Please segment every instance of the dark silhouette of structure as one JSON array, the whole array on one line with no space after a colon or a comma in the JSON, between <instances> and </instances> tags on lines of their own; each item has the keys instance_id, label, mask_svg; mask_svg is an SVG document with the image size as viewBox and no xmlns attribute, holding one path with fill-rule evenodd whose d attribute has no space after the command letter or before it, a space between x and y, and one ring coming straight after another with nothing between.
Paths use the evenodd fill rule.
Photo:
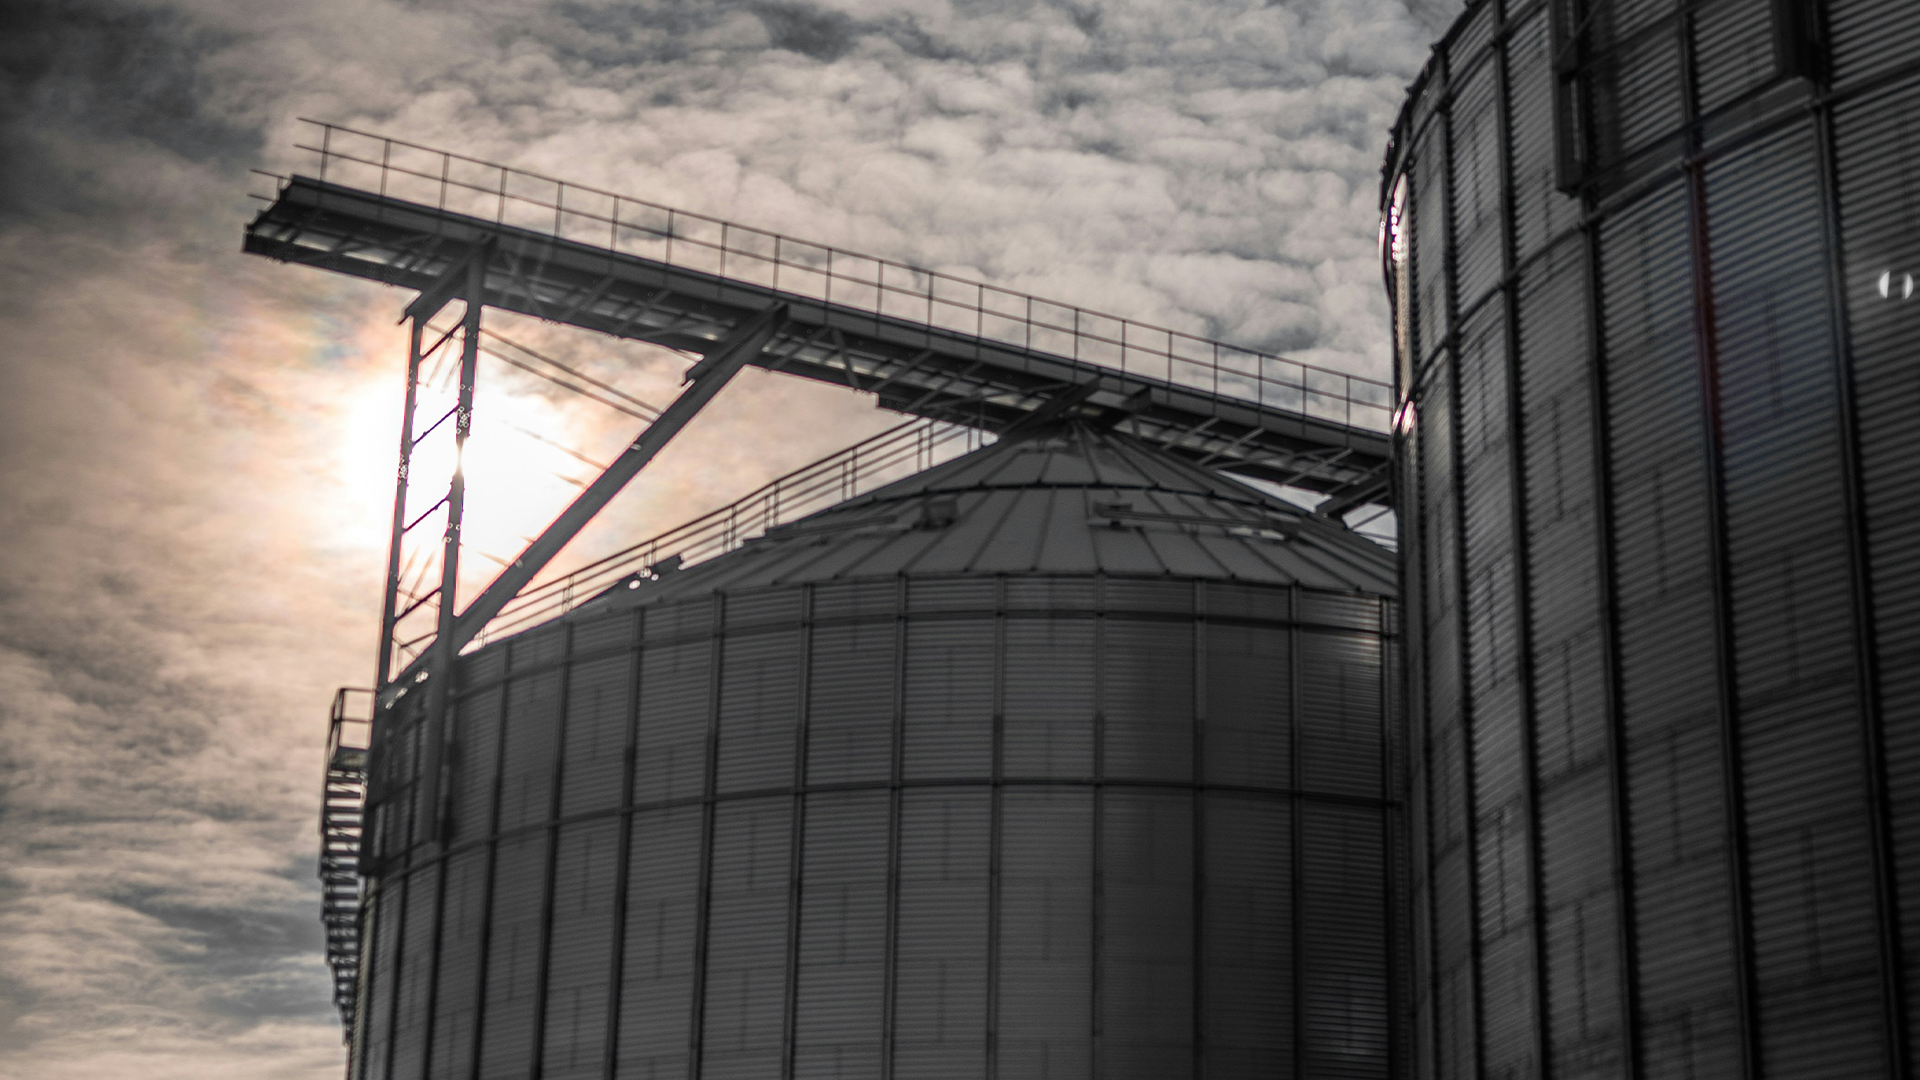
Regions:
<instances>
[{"instance_id":1,"label":"dark silhouette of structure","mask_svg":"<svg viewBox=\"0 0 1920 1080\"><path fill-rule=\"evenodd\" d=\"M1920 530L1920 297L1920 6L1904 0L1655 3L1477 0L1438 47L1396 124L1383 195L1396 320L1401 531L1410 645L1420 1075L1436 1077L1913 1076L1920 1018Z\"/></svg>"}]
</instances>

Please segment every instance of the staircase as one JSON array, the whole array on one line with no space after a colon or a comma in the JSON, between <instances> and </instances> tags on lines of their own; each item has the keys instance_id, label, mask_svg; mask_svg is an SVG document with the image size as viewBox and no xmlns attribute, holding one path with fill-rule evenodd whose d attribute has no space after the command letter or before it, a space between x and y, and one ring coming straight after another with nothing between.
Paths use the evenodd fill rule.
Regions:
<instances>
[{"instance_id":1,"label":"staircase","mask_svg":"<svg viewBox=\"0 0 1920 1080\"><path fill-rule=\"evenodd\" d=\"M330 716L320 832L322 839L318 870L323 889L322 921L325 928L327 958L334 980L334 1002L340 1014L348 1040L352 1036L360 947L361 878L358 869L367 787L367 751L371 729L372 690L342 687L336 694Z\"/></svg>"}]
</instances>

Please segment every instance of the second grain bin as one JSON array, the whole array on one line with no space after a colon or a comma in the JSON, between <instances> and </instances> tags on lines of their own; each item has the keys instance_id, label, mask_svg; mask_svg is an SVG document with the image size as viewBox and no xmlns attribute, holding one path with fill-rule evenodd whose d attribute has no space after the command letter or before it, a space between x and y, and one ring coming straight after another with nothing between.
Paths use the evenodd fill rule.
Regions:
<instances>
[{"instance_id":1,"label":"second grain bin","mask_svg":"<svg viewBox=\"0 0 1920 1080\"><path fill-rule=\"evenodd\" d=\"M1078 424L988 447L795 523L724 557L615 590L555 622L463 657L450 733L450 837L445 849L411 839L412 726L396 729L377 763L361 1006L352 1071L355 1078L816 1077L864 1078L1389 1077L1403 1068L1396 992L1407 934L1398 917L1402 747L1393 710L1393 556L1342 528L1113 431Z\"/></svg>"}]
</instances>

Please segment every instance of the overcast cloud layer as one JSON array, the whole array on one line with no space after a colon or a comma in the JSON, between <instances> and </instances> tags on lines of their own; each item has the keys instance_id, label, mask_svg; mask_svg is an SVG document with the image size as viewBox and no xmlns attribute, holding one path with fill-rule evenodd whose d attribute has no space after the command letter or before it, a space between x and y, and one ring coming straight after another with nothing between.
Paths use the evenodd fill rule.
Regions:
<instances>
[{"instance_id":1,"label":"overcast cloud layer","mask_svg":"<svg viewBox=\"0 0 1920 1080\"><path fill-rule=\"evenodd\" d=\"M313 873L323 714L334 687L369 679L400 364L399 291L239 255L249 168L296 169L296 116L325 118L1384 378L1388 336L1374 246L1379 159L1403 90L1457 6L1447 0L1225 0L674 2L67 0L11 5L0 47L0 855L0 1079L337 1077L342 1059L321 951ZM897 419L846 391L750 372L729 389L581 545L663 527ZM655 352L522 322L511 331L656 401L667 399L682 362ZM632 431L522 380L490 376L504 408L604 455ZM561 483L503 526L506 534L535 530L569 490Z\"/></svg>"}]
</instances>

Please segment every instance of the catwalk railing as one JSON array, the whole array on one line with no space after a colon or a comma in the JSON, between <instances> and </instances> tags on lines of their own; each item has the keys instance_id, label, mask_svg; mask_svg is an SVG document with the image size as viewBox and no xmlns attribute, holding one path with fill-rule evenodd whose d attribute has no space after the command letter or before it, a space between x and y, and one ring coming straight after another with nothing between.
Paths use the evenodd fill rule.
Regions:
<instances>
[{"instance_id":1,"label":"catwalk railing","mask_svg":"<svg viewBox=\"0 0 1920 1080\"><path fill-rule=\"evenodd\" d=\"M609 250L886 318L907 320L1020 350L1054 356L1377 434L1389 431L1392 405L1390 384L1130 319L749 226L434 148L317 121L306 121L312 137L296 148L312 156L317 179Z\"/></svg>"},{"instance_id":2,"label":"catwalk railing","mask_svg":"<svg viewBox=\"0 0 1920 1080\"><path fill-rule=\"evenodd\" d=\"M548 620L638 574L647 575L701 562L735 549L774 528L933 465L955 452L979 445L983 433L964 426L916 418L771 481L734 502L520 593L481 633L473 647ZM430 637L406 643L409 652L424 647Z\"/></svg>"}]
</instances>

